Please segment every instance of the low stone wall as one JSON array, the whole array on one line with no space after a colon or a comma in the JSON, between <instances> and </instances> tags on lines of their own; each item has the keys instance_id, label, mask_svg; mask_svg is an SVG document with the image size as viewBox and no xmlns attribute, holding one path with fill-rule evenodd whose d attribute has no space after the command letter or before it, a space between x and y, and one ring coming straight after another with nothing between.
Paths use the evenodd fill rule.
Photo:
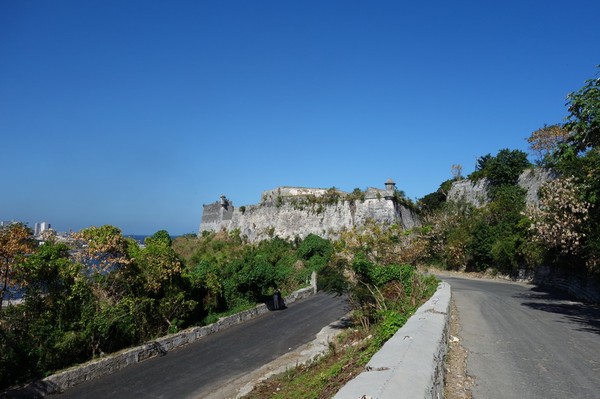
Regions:
<instances>
[{"instance_id":1,"label":"low stone wall","mask_svg":"<svg viewBox=\"0 0 600 399\"><path fill-rule=\"evenodd\" d=\"M433 296L424 304L417 311L407 322L371 359L362 373L348 383L335 395L333 399L353 399L362 398L385 399L414 399L429 398L434 399L443 398L444 382L444 360L447 350L451 292L449 284L442 282Z\"/></svg>"},{"instance_id":2,"label":"low stone wall","mask_svg":"<svg viewBox=\"0 0 600 399\"><path fill-rule=\"evenodd\" d=\"M540 266L535 272L532 279L532 283L544 287L553 288L565 292L582 301L590 303L600 303L600 278L570 271L565 271L558 268L553 268L549 266Z\"/></svg>"},{"instance_id":3,"label":"low stone wall","mask_svg":"<svg viewBox=\"0 0 600 399\"><path fill-rule=\"evenodd\" d=\"M206 336L254 318L269 311L267 304L261 304L251 309L222 318L210 325L201 327L193 327L180 332L162 337L137 347L126 349L96 360L91 361L81 365L73 367L22 387L14 388L0 392L0 398L31 397L39 397L63 391L78 384L115 372L128 366L156 356L162 356L172 350L196 341ZM287 305L296 301L316 294L316 275L311 278L312 286L296 291L283 299Z\"/></svg>"}]
</instances>

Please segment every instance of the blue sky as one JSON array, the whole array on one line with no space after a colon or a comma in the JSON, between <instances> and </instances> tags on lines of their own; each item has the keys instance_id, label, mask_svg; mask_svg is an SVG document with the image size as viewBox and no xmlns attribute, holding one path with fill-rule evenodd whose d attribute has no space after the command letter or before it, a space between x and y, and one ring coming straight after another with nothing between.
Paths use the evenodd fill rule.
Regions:
<instances>
[{"instance_id":1,"label":"blue sky","mask_svg":"<svg viewBox=\"0 0 600 399\"><path fill-rule=\"evenodd\" d=\"M464 175L473 171L477 157L505 148L527 150L526 137L545 124L560 123L566 115L565 97L596 75L600 57L600 2L595 0L549 1L247 1L48 1L10 0L0 2L0 220L46 221L62 231L112 223L128 234L151 234L163 228L176 235L197 231L204 203L214 202L223 193L237 206L258 203L263 190L284 186L355 188L380 187L390 177L412 200L436 190L441 182L451 177L451 165L462 164Z\"/></svg>"}]
</instances>

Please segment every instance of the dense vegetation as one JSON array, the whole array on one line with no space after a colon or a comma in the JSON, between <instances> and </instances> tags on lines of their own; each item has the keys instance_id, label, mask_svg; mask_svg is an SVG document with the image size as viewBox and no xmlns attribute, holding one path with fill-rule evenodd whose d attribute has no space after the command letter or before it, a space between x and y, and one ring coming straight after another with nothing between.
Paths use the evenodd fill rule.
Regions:
<instances>
[{"instance_id":1,"label":"dense vegetation","mask_svg":"<svg viewBox=\"0 0 600 399\"><path fill-rule=\"evenodd\" d=\"M332 243L311 235L302 241L288 242L277 238L251 245L242 241L238 234L207 234L199 238L192 235L172 240L167 231L160 231L145 240L145 245L139 246L134 240L124 237L119 229L113 226L91 227L76 234L76 241L67 243L50 240L38 246L28 228L20 223L0 230L0 258L2 262L2 294L9 294L8 287L20 287L24 302L2 307L0 323L0 387L43 376L53 371L140 343L189 326L207 324L215 320L220 314L254 306L271 296L276 287L287 293L305 284L312 271L322 269L332 255Z\"/></svg>"},{"instance_id":2,"label":"dense vegetation","mask_svg":"<svg viewBox=\"0 0 600 399\"><path fill-rule=\"evenodd\" d=\"M430 293L433 281L428 286L417 277L412 266L389 265L389 270L351 245L343 247L315 235L291 241L276 238L255 243L245 242L238 232L205 233L200 237L189 235L172 239L165 230L147 238L142 247L112 226L92 227L75 234L75 240L67 243L51 239L37 246L29 228L19 223L0 230L3 294L9 293L8 287L19 287L24 299L22 303L5 306L0 315L0 387L42 377L56 370L122 349L189 326L209 324L224 314L238 311L268 300L277 287L285 294L306 284L313 270L322 275L321 284L333 291L350 293L360 312L359 316L364 326L385 319L393 328L407 309L398 298L413 298L408 305L414 305L414 298ZM348 279L346 271L354 272L357 278ZM386 297L395 298L387 305Z\"/></svg>"},{"instance_id":3,"label":"dense vegetation","mask_svg":"<svg viewBox=\"0 0 600 399\"><path fill-rule=\"evenodd\" d=\"M586 81L584 87L568 96L569 115L564 124L545 126L532 133L528 140L532 152L537 156L536 167L552 170L558 177L541 187L539 204L526 206L524 190L517 185L518 176L527 168L531 167L526 154L518 150L503 149L494 156L487 154L478 159L476 169L468 178L472 180L487 179L489 203L476 209L468 204L445 201L448 191L453 182L462 179L459 175L443 183L437 191L426 196L418 202L427 223L420 236L427 242L422 260L439 264L443 267L471 271L491 270L512 275L519 269L532 269L543 264L594 277L598 277L600 262L600 78Z\"/></svg>"}]
</instances>

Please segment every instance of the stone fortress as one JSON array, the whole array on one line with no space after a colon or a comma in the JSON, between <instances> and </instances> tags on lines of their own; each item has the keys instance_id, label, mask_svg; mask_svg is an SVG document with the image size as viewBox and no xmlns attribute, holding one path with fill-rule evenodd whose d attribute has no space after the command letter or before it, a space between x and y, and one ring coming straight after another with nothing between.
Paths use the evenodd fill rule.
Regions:
<instances>
[{"instance_id":1,"label":"stone fortress","mask_svg":"<svg viewBox=\"0 0 600 399\"><path fill-rule=\"evenodd\" d=\"M237 230L251 242L276 237L287 239L304 238L312 233L325 238L335 238L341 230L363 225L369 220L388 225L397 224L407 229L417 226L419 222L415 211L407 206L399 195L393 180L387 179L384 189L370 187L366 191L347 193L334 188L328 189L293 187L281 187L263 192L260 204L234 207L233 202L224 195L216 202L204 205L199 234L204 231L215 232L223 230L229 232Z\"/></svg>"}]
</instances>

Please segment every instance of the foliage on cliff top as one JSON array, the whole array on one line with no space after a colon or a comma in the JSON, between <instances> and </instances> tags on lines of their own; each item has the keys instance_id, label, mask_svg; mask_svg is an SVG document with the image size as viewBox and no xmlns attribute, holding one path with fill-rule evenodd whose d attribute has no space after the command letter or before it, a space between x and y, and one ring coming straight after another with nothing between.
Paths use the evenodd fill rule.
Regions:
<instances>
[{"instance_id":1,"label":"foliage on cliff top","mask_svg":"<svg viewBox=\"0 0 600 399\"><path fill-rule=\"evenodd\" d=\"M515 185L521 173L532 164L527 160L527 155L524 151L517 150L501 149L495 157L490 154L485 155L478 158L475 171L468 176L471 180L477 180L482 178L486 178L492 187L498 187L504 185Z\"/></svg>"}]
</instances>

